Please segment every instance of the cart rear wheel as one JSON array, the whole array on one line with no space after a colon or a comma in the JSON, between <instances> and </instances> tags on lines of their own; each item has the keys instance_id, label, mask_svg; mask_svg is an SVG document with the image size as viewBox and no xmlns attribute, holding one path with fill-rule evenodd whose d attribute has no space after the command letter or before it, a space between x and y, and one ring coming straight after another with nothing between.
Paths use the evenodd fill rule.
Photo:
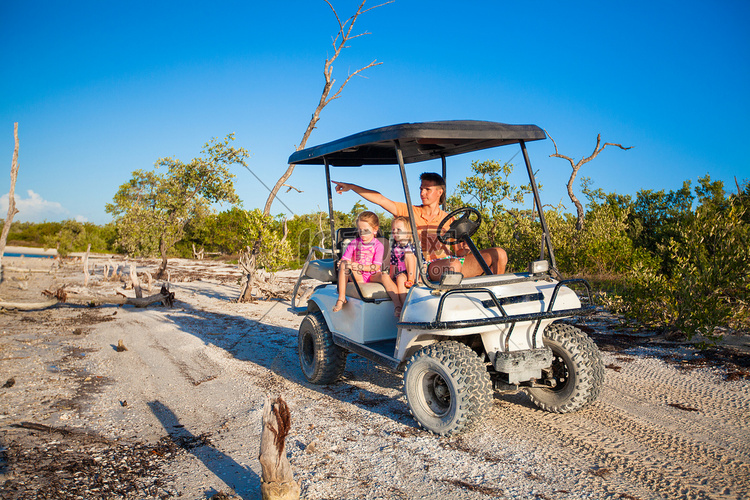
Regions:
<instances>
[{"instance_id":1,"label":"cart rear wheel","mask_svg":"<svg viewBox=\"0 0 750 500\"><path fill-rule=\"evenodd\" d=\"M548 325L544 333L544 344L552 350L554 356L551 367L543 372L554 386L549 388L530 388L526 390L535 405L544 410L557 413L566 413L580 410L590 405L599 397L603 385L604 367L599 351L593 341L581 330L571 325L560 323Z\"/></svg>"},{"instance_id":2,"label":"cart rear wheel","mask_svg":"<svg viewBox=\"0 0 750 500\"><path fill-rule=\"evenodd\" d=\"M490 378L484 363L468 346L454 341L444 341L425 347L413 355L407 365L404 377L404 388L410 411L420 425L428 431L441 435L450 435L460 431L476 422L490 405L492 398L492 390Z\"/></svg>"},{"instance_id":3,"label":"cart rear wheel","mask_svg":"<svg viewBox=\"0 0 750 500\"><path fill-rule=\"evenodd\" d=\"M331 333L321 312L315 311L307 315L300 325L298 337L298 355L303 374L308 381L317 384L324 385L333 383L339 379L345 368L348 351L334 344Z\"/></svg>"}]
</instances>

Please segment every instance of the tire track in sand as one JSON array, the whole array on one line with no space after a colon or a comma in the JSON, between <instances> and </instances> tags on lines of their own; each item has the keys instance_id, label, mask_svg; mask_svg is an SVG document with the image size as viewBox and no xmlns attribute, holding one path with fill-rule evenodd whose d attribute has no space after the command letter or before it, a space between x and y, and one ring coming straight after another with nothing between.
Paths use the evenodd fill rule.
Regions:
<instances>
[{"instance_id":1,"label":"tire track in sand","mask_svg":"<svg viewBox=\"0 0 750 500\"><path fill-rule=\"evenodd\" d=\"M584 470L594 464L608 472L606 479L612 483L607 489L618 487L616 474L635 486L646 488L659 498L703 498L732 499L747 498L750 494L750 455L748 451L747 410L746 386L731 388L712 375L680 377L679 372L657 360L647 359L629 363L628 370L613 375L609 369L602 399L590 409L577 414L558 415L543 412L532 407L524 395L505 397L511 403L497 405L488 416L490 432L516 438L523 432L523 437L538 443L535 453L541 453L545 459L569 467L579 464ZM674 400L676 392L678 398L689 395L693 404L702 410L689 412L669 406L667 401ZM504 422L514 422L513 428L508 427Z\"/></svg>"}]
</instances>

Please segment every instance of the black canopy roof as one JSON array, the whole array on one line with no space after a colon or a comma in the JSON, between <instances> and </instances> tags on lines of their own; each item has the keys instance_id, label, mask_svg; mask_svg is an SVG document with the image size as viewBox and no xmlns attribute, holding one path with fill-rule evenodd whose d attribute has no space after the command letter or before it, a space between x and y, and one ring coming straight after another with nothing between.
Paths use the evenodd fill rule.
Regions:
<instances>
[{"instance_id":1,"label":"black canopy roof","mask_svg":"<svg viewBox=\"0 0 750 500\"><path fill-rule=\"evenodd\" d=\"M324 144L298 151L290 156L288 164L325 164L324 157L331 166L385 165L398 163L395 147L396 141L400 144L405 164L412 163L515 143L545 139L546 135L542 129L535 125L513 125L484 121L458 120L400 124L377 128L352 135Z\"/></svg>"}]
</instances>

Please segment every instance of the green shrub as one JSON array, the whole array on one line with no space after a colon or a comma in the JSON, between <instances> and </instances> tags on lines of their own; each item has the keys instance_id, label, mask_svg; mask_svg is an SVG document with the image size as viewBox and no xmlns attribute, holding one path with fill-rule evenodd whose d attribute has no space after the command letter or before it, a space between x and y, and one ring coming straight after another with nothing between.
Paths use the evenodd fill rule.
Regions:
<instances>
[{"instance_id":1,"label":"green shrub","mask_svg":"<svg viewBox=\"0 0 750 500\"><path fill-rule=\"evenodd\" d=\"M682 332L688 339L699 333L711 341L719 338L715 327L746 328L750 327L750 315L748 308L750 292L750 227L744 220L747 216L747 208L738 197L725 205L705 203L681 224L675 226L675 236L670 239L667 246L669 259L673 263L669 275L654 265L636 265L628 276L628 288L621 296L622 301L617 303L617 309L646 324L667 330Z\"/></svg>"}]
</instances>

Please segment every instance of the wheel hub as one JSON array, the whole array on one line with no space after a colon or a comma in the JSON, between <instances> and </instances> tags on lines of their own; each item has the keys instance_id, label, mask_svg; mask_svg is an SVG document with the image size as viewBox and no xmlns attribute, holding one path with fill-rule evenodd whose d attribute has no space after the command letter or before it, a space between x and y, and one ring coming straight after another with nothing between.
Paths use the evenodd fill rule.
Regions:
<instances>
[{"instance_id":1,"label":"wheel hub","mask_svg":"<svg viewBox=\"0 0 750 500\"><path fill-rule=\"evenodd\" d=\"M423 382L424 396L426 405L437 415L441 416L445 414L450 410L451 400L450 388L442 376L434 371L425 375Z\"/></svg>"},{"instance_id":2,"label":"wheel hub","mask_svg":"<svg viewBox=\"0 0 750 500\"><path fill-rule=\"evenodd\" d=\"M553 360L551 367L545 371L547 375L544 382L550 389L559 390L565 386L569 378L569 373L568 368L564 360L558 355L556 355Z\"/></svg>"}]
</instances>

